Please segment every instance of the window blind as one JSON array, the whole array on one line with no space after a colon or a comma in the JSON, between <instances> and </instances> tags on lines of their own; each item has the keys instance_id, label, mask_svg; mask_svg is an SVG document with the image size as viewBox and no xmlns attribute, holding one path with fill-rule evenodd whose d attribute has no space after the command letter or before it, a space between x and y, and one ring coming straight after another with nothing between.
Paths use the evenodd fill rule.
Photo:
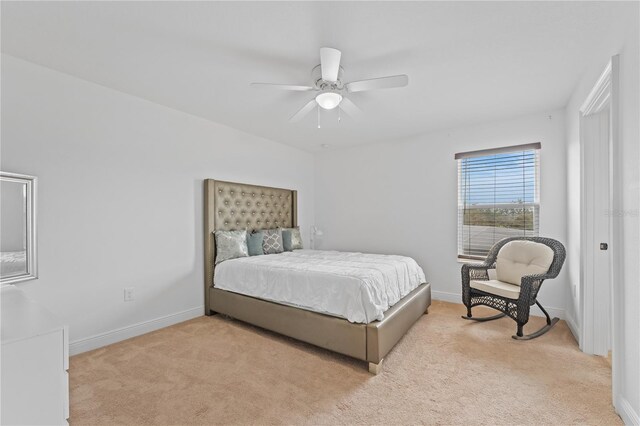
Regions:
<instances>
[{"instance_id":1,"label":"window blind","mask_svg":"<svg viewBox=\"0 0 640 426\"><path fill-rule=\"evenodd\" d=\"M455 154L458 164L458 257L464 259L484 259L493 245L503 238L514 236L537 236L539 227L539 152L541 145L537 143L487 150Z\"/></svg>"}]
</instances>

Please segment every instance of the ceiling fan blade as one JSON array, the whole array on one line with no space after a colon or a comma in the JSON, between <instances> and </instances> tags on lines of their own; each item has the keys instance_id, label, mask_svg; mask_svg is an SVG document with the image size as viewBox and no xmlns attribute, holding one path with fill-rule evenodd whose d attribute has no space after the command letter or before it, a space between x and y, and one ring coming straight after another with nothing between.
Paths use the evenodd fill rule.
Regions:
<instances>
[{"instance_id":1,"label":"ceiling fan blade","mask_svg":"<svg viewBox=\"0 0 640 426\"><path fill-rule=\"evenodd\" d=\"M317 106L317 103L315 99L312 99L289 119L290 122L297 122L299 121L312 110Z\"/></svg>"},{"instance_id":2,"label":"ceiling fan blade","mask_svg":"<svg viewBox=\"0 0 640 426\"><path fill-rule=\"evenodd\" d=\"M252 87L263 88L270 88L282 90L297 91L310 91L315 90L312 86L292 85L279 84L267 83L252 83L250 84Z\"/></svg>"},{"instance_id":3,"label":"ceiling fan blade","mask_svg":"<svg viewBox=\"0 0 640 426\"><path fill-rule=\"evenodd\" d=\"M343 111L353 118L358 118L362 117L363 113L361 109L354 104L351 100L345 97L344 97L341 102L339 106Z\"/></svg>"},{"instance_id":4,"label":"ceiling fan blade","mask_svg":"<svg viewBox=\"0 0 640 426\"><path fill-rule=\"evenodd\" d=\"M408 75L397 75L395 76L391 76L358 81L347 83L346 87L349 92L355 92L373 90L390 88L403 87L408 84Z\"/></svg>"},{"instance_id":5,"label":"ceiling fan blade","mask_svg":"<svg viewBox=\"0 0 640 426\"><path fill-rule=\"evenodd\" d=\"M340 65L341 53L339 50L332 48L324 47L320 49L321 65L321 72L323 80L332 82L336 82L338 78L339 69Z\"/></svg>"}]
</instances>

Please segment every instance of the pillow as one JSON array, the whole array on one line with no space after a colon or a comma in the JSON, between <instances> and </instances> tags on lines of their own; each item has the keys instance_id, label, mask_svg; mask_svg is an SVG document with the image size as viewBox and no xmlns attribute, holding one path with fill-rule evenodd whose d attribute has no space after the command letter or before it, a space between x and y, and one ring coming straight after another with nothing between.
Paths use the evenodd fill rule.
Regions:
<instances>
[{"instance_id":1,"label":"pillow","mask_svg":"<svg viewBox=\"0 0 640 426\"><path fill-rule=\"evenodd\" d=\"M554 253L552 249L545 244L524 240L515 240L507 243L501 248L497 256L496 267L497 280L520 286L522 277L528 275L544 274L548 271L554 259Z\"/></svg>"},{"instance_id":2,"label":"pillow","mask_svg":"<svg viewBox=\"0 0 640 426\"><path fill-rule=\"evenodd\" d=\"M262 255L264 254L263 247L263 243L264 235L262 231L254 231L247 234L247 240L248 252L249 256Z\"/></svg>"},{"instance_id":3,"label":"pillow","mask_svg":"<svg viewBox=\"0 0 640 426\"><path fill-rule=\"evenodd\" d=\"M263 250L264 254L274 254L283 252L283 245L282 234L281 229L272 229L270 230L263 230Z\"/></svg>"},{"instance_id":4,"label":"pillow","mask_svg":"<svg viewBox=\"0 0 640 426\"><path fill-rule=\"evenodd\" d=\"M216 256L215 263L217 264L223 261L236 258L248 256L247 238L247 234L246 230L241 230L237 231L215 231L216 247Z\"/></svg>"},{"instance_id":5,"label":"pillow","mask_svg":"<svg viewBox=\"0 0 640 426\"><path fill-rule=\"evenodd\" d=\"M286 228L282 230L283 245L284 251L291 251L297 249L301 249L303 248L301 236L299 228Z\"/></svg>"}]
</instances>

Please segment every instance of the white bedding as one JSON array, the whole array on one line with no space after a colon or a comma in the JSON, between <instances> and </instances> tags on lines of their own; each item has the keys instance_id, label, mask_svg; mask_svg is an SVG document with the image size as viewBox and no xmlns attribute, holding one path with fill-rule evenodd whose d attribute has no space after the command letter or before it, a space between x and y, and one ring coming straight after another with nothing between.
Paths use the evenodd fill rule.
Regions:
<instances>
[{"instance_id":1,"label":"white bedding","mask_svg":"<svg viewBox=\"0 0 640 426\"><path fill-rule=\"evenodd\" d=\"M368 254L348 252L304 250L276 254L247 257L224 261L215 267L214 287L262 299L290 305L313 311L345 318L351 322L367 323L384 318L384 312L425 281L425 276L422 270L412 258L400 256Z\"/></svg>"}]
</instances>

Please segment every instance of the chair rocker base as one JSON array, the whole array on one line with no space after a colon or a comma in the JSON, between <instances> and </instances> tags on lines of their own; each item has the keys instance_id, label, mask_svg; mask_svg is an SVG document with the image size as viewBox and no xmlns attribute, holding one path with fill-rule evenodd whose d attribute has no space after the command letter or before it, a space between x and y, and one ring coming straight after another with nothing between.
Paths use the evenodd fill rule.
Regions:
<instances>
[{"instance_id":1,"label":"chair rocker base","mask_svg":"<svg viewBox=\"0 0 640 426\"><path fill-rule=\"evenodd\" d=\"M549 331L559 320L557 317L552 319L542 305L536 300L535 303L545 315L546 319L546 325L533 333L526 335L523 334L524 323L518 323L517 328L517 333L511 337L516 340L530 340L541 336ZM503 312L492 316L476 318L472 317L471 307L467 307L467 315L462 315L462 319L480 322L487 322L505 317L507 314Z\"/></svg>"},{"instance_id":2,"label":"chair rocker base","mask_svg":"<svg viewBox=\"0 0 640 426\"><path fill-rule=\"evenodd\" d=\"M556 317L548 321L547 324L535 332L527 335L522 335L521 328L522 327L518 327L518 334L512 336L513 339L518 340L530 340L538 337L548 332L560 319Z\"/></svg>"},{"instance_id":3,"label":"chair rocker base","mask_svg":"<svg viewBox=\"0 0 640 426\"><path fill-rule=\"evenodd\" d=\"M471 316L461 316L463 319L468 320L479 322L483 322L490 321L502 318L506 316L506 314L505 313L501 313L496 315L488 317L483 317L475 318Z\"/></svg>"}]
</instances>

